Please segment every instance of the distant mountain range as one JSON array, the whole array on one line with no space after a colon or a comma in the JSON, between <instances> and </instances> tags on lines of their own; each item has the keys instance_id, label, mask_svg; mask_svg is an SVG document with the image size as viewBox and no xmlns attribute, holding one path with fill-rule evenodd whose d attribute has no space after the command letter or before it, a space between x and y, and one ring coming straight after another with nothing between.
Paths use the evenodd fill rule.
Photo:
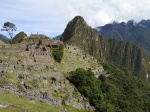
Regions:
<instances>
[{"instance_id":1,"label":"distant mountain range","mask_svg":"<svg viewBox=\"0 0 150 112\"><path fill-rule=\"evenodd\" d=\"M150 56L150 21L149 19L147 20L143 20L139 22L138 23L132 20L129 20L129 21L125 23L126 22L122 22L120 23L114 22L110 24L107 24L103 26L97 27L95 29L98 33L107 37L110 38L118 39L124 41L130 42L139 46L142 48L144 48L149 54Z\"/></svg>"},{"instance_id":2,"label":"distant mountain range","mask_svg":"<svg viewBox=\"0 0 150 112\"><path fill-rule=\"evenodd\" d=\"M11 40L5 36L1 34L0 35L0 40L5 43L7 44L11 43L9 41Z\"/></svg>"},{"instance_id":3,"label":"distant mountain range","mask_svg":"<svg viewBox=\"0 0 150 112\"><path fill-rule=\"evenodd\" d=\"M53 38L57 39L55 40L59 40L61 36L62 35L59 35Z\"/></svg>"}]
</instances>

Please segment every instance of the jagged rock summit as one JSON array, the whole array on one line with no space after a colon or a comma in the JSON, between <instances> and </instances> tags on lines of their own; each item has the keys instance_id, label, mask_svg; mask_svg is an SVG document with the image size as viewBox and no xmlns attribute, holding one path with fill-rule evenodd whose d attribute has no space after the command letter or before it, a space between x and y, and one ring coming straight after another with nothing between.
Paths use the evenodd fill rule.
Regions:
<instances>
[{"instance_id":1,"label":"jagged rock summit","mask_svg":"<svg viewBox=\"0 0 150 112\"><path fill-rule=\"evenodd\" d=\"M85 36L87 38L91 38L91 36L94 37L95 35L95 31L93 30L92 29L86 22L83 17L79 16L76 16L74 19L69 22L65 30L60 39L61 40L65 42L69 42L70 44L74 44L75 42L72 43L70 40L75 39L73 40L77 39L81 39L77 41L79 42L83 40L84 40ZM81 36L85 35L84 36L84 37Z\"/></svg>"},{"instance_id":2,"label":"jagged rock summit","mask_svg":"<svg viewBox=\"0 0 150 112\"><path fill-rule=\"evenodd\" d=\"M65 30L60 39L60 40L69 44L78 46L79 47L83 50L84 50L85 53L89 53L89 54L94 56L95 55L97 54L95 53L100 53L94 50L96 46L93 46L94 44L96 45L96 41L98 41L99 36L86 22L83 18L84 17L78 16L77 15L74 19L69 22Z\"/></svg>"}]
</instances>

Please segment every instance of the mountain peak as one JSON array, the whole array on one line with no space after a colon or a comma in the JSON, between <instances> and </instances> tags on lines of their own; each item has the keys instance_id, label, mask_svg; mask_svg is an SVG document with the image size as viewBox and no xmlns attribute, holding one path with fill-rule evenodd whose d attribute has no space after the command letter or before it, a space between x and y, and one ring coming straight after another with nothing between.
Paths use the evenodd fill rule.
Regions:
<instances>
[{"instance_id":1,"label":"mountain peak","mask_svg":"<svg viewBox=\"0 0 150 112\"><path fill-rule=\"evenodd\" d=\"M92 31L93 33L93 29L89 26L87 24L83 17L79 16L77 16L71 20L68 24L65 30L60 39L61 40L65 42L68 41L70 41L70 39L74 39L73 38L78 40L78 41L83 39L88 36L85 36L88 35L90 32L90 35ZM84 36L81 37L81 35L85 35Z\"/></svg>"},{"instance_id":2,"label":"mountain peak","mask_svg":"<svg viewBox=\"0 0 150 112\"><path fill-rule=\"evenodd\" d=\"M73 20L83 20L84 22L84 18L81 16L75 16Z\"/></svg>"},{"instance_id":3,"label":"mountain peak","mask_svg":"<svg viewBox=\"0 0 150 112\"><path fill-rule=\"evenodd\" d=\"M77 22L85 22L84 18L81 16L76 16L70 21Z\"/></svg>"},{"instance_id":4,"label":"mountain peak","mask_svg":"<svg viewBox=\"0 0 150 112\"><path fill-rule=\"evenodd\" d=\"M83 24L83 26L87 25L87 24L83 17L81 16L77 16L75 17L70 21L68 25L73 26L82 26Z\"/></svg>"},{"instance_id":5,"label":"mountain peak","mask_svg":"<svg viewBox=\"0 0 150 112\"><path fill-rule=\"evenodd\" d=\"M65 30L62 35L60 40L70 45L76 46L83 50L83 52L84 52L93 56L97 58L99 61L103 63L108 62L112 63L116 66L123 70L127 73L138 74L142 74L149 73L150 71L146 66L148 66L146 62L142 62L142 59L148 60L145 58L145 54L143 54L143 51L138 47L130 43L125 43L127 42L120 41L113 39L108 39L100 35L94 31L91 27L87 25L83 18L81 16L77 16L69 22ZM127 24L130 24L131 22L131 26L129 25L124 25L126 23L124 23L120 25L120 23L114 25L110 24L105 27L106 31L110 30L110 31L114 28L120 31L121 29L125 27L130 27L126 30L131 32L133 27L136 27L132 24L135 22L131 21ZM121 38L121 37L116 31L115 33L115 37L117 36ZM126 32L123 31L127 37ZM100 32L102 30L101 28ZM130 62L134 61L133 62L133 63ZM128 61L131 60L133 61ZM145 76L140 76L143 77Z\"/></svg>"}]
</instances>

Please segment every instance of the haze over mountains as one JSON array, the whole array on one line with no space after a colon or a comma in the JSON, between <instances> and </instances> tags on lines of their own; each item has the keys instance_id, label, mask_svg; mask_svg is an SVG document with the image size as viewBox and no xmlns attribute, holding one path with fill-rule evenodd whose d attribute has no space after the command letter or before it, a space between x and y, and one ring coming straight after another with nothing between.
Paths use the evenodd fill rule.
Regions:
<instances>
[{"instance_id":1,"label":"haze over mountains","mask_svg":"<svg viewBox=\"0 0 150 112\"><path fill-rule=\"evenodd\" d=\"M150 21L149 19L147 20L141 20L141 21L137 23L132 20L129 20L129 21L125 23L125 22L118 23L116 22L97 27L95 29L98 33L105 36L109 38L112 38L124 41L130 42L141 47L142 48L144 48L150 55Z\"/></svg>"}]
</instances>

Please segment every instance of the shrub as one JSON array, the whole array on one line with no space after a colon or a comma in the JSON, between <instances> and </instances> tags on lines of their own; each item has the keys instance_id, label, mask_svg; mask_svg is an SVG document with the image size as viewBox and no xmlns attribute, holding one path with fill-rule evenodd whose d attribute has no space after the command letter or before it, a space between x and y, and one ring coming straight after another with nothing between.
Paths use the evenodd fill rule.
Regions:
<instances>
[{"instance_id":1,"label":"shrub","mask_svg":"<svg viewBox=\"0 0 150 112\"><path fill-rule=\"evenodd\" d=\"M63 44L61 44L58 49L53 49L52 53L54 60L60 63L61 63L61 61L63 57L63 52L64 48Z\"/></svg>"}]
</instances>

